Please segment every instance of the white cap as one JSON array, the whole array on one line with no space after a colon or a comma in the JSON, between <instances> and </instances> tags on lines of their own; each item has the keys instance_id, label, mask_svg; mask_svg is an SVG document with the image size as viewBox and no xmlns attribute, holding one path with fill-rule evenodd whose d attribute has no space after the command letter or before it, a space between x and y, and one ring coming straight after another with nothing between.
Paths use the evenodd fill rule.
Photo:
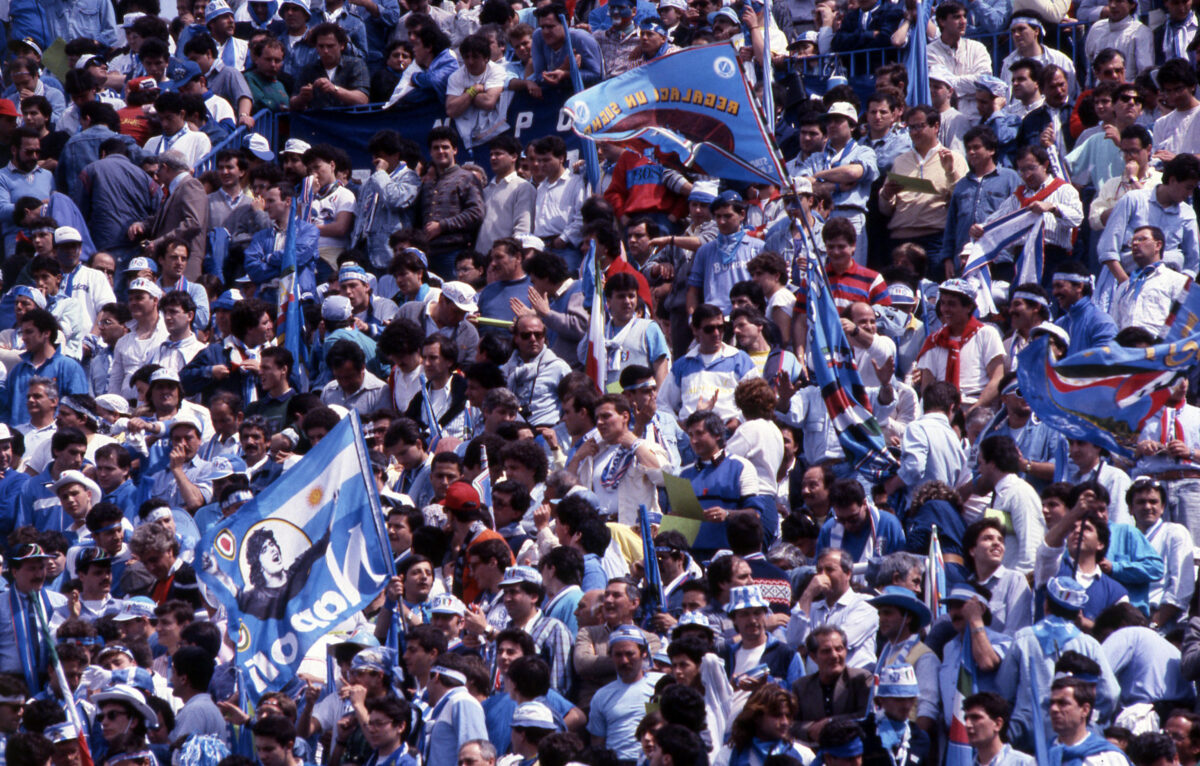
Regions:
<instances>
[{"instance_id":1,"label":"white cap","mask_svg":"<svg viewBox=\"0 0 1200 766\"><path fill-rule=\"evenodd\" d=\"M441 294L448 300L460 309L469 313L477 312L476 291L469 285L460 281L450 281L444 283L441 288Z\"/></svg>"},{"instance_id":2,"label":"white cap","mask_svg":"<svg viewBox=\"0 0 1200 766\"><path fill-rule=\"evenodd\" d=\"M830 106L827 112L827 117L836 115L844 117L850 120L852 124L857 125L859 120L857 111L851 103L844 102L836 102Z\"/></svg>"},{"instance_id":3,"label":"white cap","mask_svg":"<svg viewBox=\"0 0 1200 766\"><path fill-rule=\"evenodd\" d=\"M178 384L182 383L178 373L169 367L165 367L154 371L150 376L149 383L152 384L161 381L166 381Z\"/></svg>"},{"instance_id":4,"label":"white cap","mask_svg":"<svg viewBox=\"0 0 1200 766\"><path fill-rule=\"evenodd\" d=\"M80 233L76 228L68 226L63 226L56 229L54 233L54 244L77 243L82 243L82 239Z\"/></svg>"},{"instance_id":5,"label":"white cap","mask_svg":"<svg viewBox=\"0 0 1200 766\"><path fill-rule=\"evenodd\" d=\"M298 139L288 139L281 154L303 154L311 148L310 144Z\"/></svg>"},{"instance_id":6,"label":"white cap","mask_svg":"<svg viewBox=\"0 0 1200 766\"><path fill-rule=\"evenodd\" d=\"M123 397L117 394L104 394L95 398L98 407L102 407L113 411L121 415L129 415L131 411L128 401Z\"/></svg>"},{"instance_id":7,"label":"white cap","mask_svg":"<svg viewBox=\"0 0 1200 766\"><path fill-rule=\"evenodd\" d=\"M139 278L132 281L128 286L128 291L132 291L139 290L147 293L156 299L161 299L163 295L163 291L154 281L143 278Z\"/></svg>"},{"instance_id":8,"label":"white cap","mask_svg":"<svg viewBox=\"0 0 1200 766\"><path fill-rule=\"evenodd\" d=\"M186 412L180 414L170 422L168 434L172 433L176 428L182 425L188 425L196 429L198 434L203 434L203 428L199 420L194 416Z\"/></svg>"},{"instance_id":9,"label":"white cap","mask_svg":"<svg viewBox=\"0 0 1200 766\"><path fill-rule=\"evenodd\" d=\"M541 252L545 252L545 245L542 239L533 235L527 234L522 234L515 237L520 243L523 249L532 249Z\"/></svg>"}]
</instances>

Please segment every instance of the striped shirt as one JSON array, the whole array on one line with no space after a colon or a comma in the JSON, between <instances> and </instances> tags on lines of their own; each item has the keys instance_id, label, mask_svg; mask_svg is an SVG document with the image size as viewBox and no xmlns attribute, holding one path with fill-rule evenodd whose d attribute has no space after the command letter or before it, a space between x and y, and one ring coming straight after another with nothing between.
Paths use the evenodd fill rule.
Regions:
<instances>
[{"instance_id":1,"label":"striped shirt","mask_svg":"<svg viewBox=\"0 0 1200 766\"><path fill-rule=\"evenodd\" d=\"M854 303L860 302L883 305L892 305L886 284L880 274L852 261L846 271L838 276L826 271L833 298L839 312ZM807 284L802 284L798 290L795 311L807 311Z\"/></svg>"}]
</instances>

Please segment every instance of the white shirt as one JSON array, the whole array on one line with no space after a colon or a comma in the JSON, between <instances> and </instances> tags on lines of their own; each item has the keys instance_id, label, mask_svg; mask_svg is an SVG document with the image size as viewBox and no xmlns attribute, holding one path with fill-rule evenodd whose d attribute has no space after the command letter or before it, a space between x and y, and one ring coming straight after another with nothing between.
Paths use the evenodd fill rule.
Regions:
<instances>
[{"instance_id":1,"label":"white shirt","mask_svg":"<svg viewBox=\"0 0 1200 766\"><path fill-rule=\"evenodd\" d=\"M799 647L812 629L822 625L832 625L840 627L846 632L848 641L846 663L848 667L871 668L876 660L876 634L878 630L878 613L865 596L848 588L831 606L823 599L814 600L807 615L797 606L793 607L787 627L787 643L794 648Z\"/></svg>"},{"instance_id":2,"label":"white shirt","mask_svg":"<svg viewBox=\"0 0 1200 766\"><path fill-rule=\"evenodd\" d=\"M1006 474L995 486L990 507L1008 513L1014 533L1006 535L1003 566L1023 572L1028 572L1034 569L1038 547L1044 538L1046 531L1045 521L1042 512L1041 498L1032 486L1015 474Z\"/></svg>"},{"instance_id":3,"label":"white shirt","mask_svg":"<svg viewBox=\"0 0 1200 766\"><path fill-rule=\"evenodd\" d=\"M167 337L153 354L151 363L173 370L177 373L207 346L191 332L187 337L174 343Z\"/></svg>"},{"instance_id":4,"label":"white shirt","mask_svg":"<svg viewBox=\"0 0 1200 766\"><path fill-rule=\"evenodd\" d=\"M952 48L939 37L927 43L927 59L930 70L939 67L950 75L951 85L959 96L958 105L963 114L967 115L973 123L979 119L974 97L976 89L976 78L980 75L991 75L993 71L991 56L986 46L975 40L964 38L959 41L956 47Z\"/></svg>"},{"instance_id":5,"label":"white shirt","mask_svg":"<svg viewBox=\"0 0 1200 766\"><path fill-rule=\"evenodd\" d=\"M536 186L533 234L547 242L555 237L563 235L567 227L568 218L583 202L586 190L581 176L578 176L565 169L563 173L556 181L544 180Z\"/></svg>"},{"instance_id":6,"label":"white shirt","mask_svg":"<svg viewBox=\"0 0 1200 766\"><path fill-rule=\"evenodd\" d=\"M100 309L108 303L115 302L116 298L113 289L106 276L98 270L79 264L73 272L64 275L60 284L60 293L72 298L81 303L93 324Z\"/></svg>"},{"instance_id":7,"label":"white shirt","mask_svg":"<svg viewBox=\"0 0 1200 766\"><path fill-rule=\"evenodd\" d=\"M1070 183L1065 183L1049 194L1043 201L1053 205L1056 211L1043 214L1045 229L1044 242L1070 250L1073 246L1073 233L1083 220L1083 208L1078 193ZM1016 211L1021 207L1019 199L1015 193L1003 201L984 223L986 224ZM1038 192L1055 180L1052 176L1048 176ZM1030 192L1022 186L1027 197L1034 196L1037 192Z\"/></svg>"},{"instance_id":8,"label":"white shirt","mask_svg":"<svg viewBox=\"0 0 1200 766\"><path fill-rule=\"evenodd\" d=\"M1003 342L999 332L993 325L985 324L970 340L965 343L959 353L959 387L965 404L973 404L989 381L987 369L992 360L1004 356ZM949 350L934 346L918 359L917 369L929 371L937 380L945 380Z\"/></svg>"},{"instance_id":9,"label":"white shirt","mask_svg":"<svg viewBox=\"0 0 1200 766\"><path fill-rule=\"evenodd\" d=\"M851 341L854 357L854 361L863 384L867 386L880 386L881 382L876 374L874 366L882 366L888 358L894 359L896 354L896 347L894 341L880 333L876 333L869 347L864 348Z\"/></svg>"},{"instance_id":10,"label":"white shirt","mask_svg":"<svg viewBox=\"0 0 1200 766\"><path fill-rule=\"evenodd\" d=\"M109 373L108 393L117 393L128 399L136 399L137 391L129 382L130 377L141 367L150 362L163 342L167 340L168 334L160 315L154 332L147 338L143 339L138 337L136 321L129 322L130 331L119 339L114 348L112 364Z\"/></svg>"},{"instance_id":11,"label":"white shirt","mask_svg":"<svg viewBox=\"0 0 1200 766\"><path fill-rule=\"evenodd\" d=\"M910 424L903 435L901 447L901 465L898 474L909 487L914 489L930 480L942 481L953 488L959 486L966 478L967 456L962 446L961 440L951 426L945 412L929 412Z\"/></svg>"},{"instance_id":12,"label":"white shirt","mask_svg":"<svg viewBox=\"0 0 1200 766\"><path fill-rule=\"evenodd\" d=\"M1088 60L1093 61L1102 49L1113 48L1121 52L1126 63L1126 72L1130 79L1150 69L1154 64L1153 36L1151 30L1131 15L1116 23L1108 19L1101 19L1094 23L1086 35L1085 52ZM1088 76L1089 83L1094 83L1094 73L1089 67Z\"/></svg>"},{"instance_id":13,"label":"white shirt","mask_svg":"<svg viewBox=\"0 0 1200 766\"><path fill-rule=\"evenodd\" d=\"M1177 110L1173 111L1155 120L1153 132L1155 149L1179 153L1189 151L1197 146L1196 140L1200 135L1200 103L1196 106L1183 111Z\"/></svg>"},{"instance_id":14,"label":"white shirt","mask_svg":"<svg viewBox=\"0 0 1200 766\"><path fill-rule=\"evenodd\" d=\"M757 493L774 497L778 491L778 482L776 476L784 457L784 447L782 435L777 424L763 419L751 419L741 424L729 439L726 445L726 452L730 455L743 457L754 467L758 482Z\"/></svg>"},{"instance_id":15,"label":"white shirt","mask_svg":"<svg viewBox=\"0 0 1200 766\"><path fill-rule=\"evenodd\" d=\"M1117 287L1110 311L1119 331L1131 326L1144 328L1157 336L1162 333L1173 303L1184 296L1191 280L1185 275L1170 268L1160 261L1146 276L1136 273Z\"/></svg>"},{"instance_id":16,"label":"white shirt","mask_svg":"<svg viewBox=\"0 0 1200 766\"><path fill-rule=\"evenodd\" d=\"M176 150L182 153L192 169L211 151L211 141L207 135L199 131L193 131L185 125L181 131L169 137L162 135L151 137L145 145L145 154L152 156L156 156L170 150Z\"/></svg>"},{"instance_id":17,"label":"white shirt","mask_svg":"<svg viewBox=\"0 0 1200 766\"><path fill-rule=\"evenodd\" d=\"M347 212L354 214L356 210L356 200L353 192L340 184L323 197L314 196L311 208L310 222L319 225L327 225L334 222L340 213ZM349 246L349 235L341 237L332 237L321 235L318 241L318 248L336 248L343 249Z\"/></svg>"}]
</instances>

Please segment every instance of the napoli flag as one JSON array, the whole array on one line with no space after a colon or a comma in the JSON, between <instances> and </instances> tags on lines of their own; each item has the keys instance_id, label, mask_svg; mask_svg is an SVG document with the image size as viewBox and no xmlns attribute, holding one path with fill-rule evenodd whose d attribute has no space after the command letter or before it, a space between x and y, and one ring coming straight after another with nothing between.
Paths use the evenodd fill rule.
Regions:
<instances>
[{"instance_id":1,"label":"napoli flag","mask_svg":"<svg viewBox=\"0 0 1200 766\"><path fill-rule=\"evenodd\" d=\"M598 84L568 99L564 109L577 135L597 141L617 142L640 152L654 148L658 160L664 164L689 167L702 174L742 182L786 185L786 175L752 90L738 62L736 50L727 41L674 52Z\"/></svg>"},{"instance_id":2,"label":"napoli flag","mask_svg":"<svg viewBox=\"0 0 1200 766\"><path fill-rule=\"evenodd\" d=\"M264 693L280 689L292 680L307 650L338 623L359 611L381 593L393 571L383 517L357 412L352 410L323 440L256 498L206 531L197 551L199 575L209 594L227 608L231 631L236 633L237 665L242 668L252 702Z\"/></svg>"}]
</instances>

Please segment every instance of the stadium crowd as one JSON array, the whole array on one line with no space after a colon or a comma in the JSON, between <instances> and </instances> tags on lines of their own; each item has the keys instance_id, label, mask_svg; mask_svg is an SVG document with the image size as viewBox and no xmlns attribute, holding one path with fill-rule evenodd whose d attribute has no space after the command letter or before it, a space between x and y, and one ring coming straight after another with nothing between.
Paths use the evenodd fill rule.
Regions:
<instances>
[{"instance_id":1,"label":"stadium crowd","mask_svg":"<svg viewBox=\"0 0 1200 766\"><path fill-rule=\"evenodd\" d=\"M1127 455L1066 435L1036 415L1017 378L1020 353L1045 336L1054 359L1100 347L1149 348L1163 340L1200 267L1194 192L1200 182L1197 15L1190 0L942 0L926 10L899 0L662 0L552 1L184 0L8 0L0 5L7 45L0 105L0 549L0 763L12 766L339 766L642 766L1195 765L1200 762L1200 631L1194 551L1200 538L1200 368L1193 364L1156 398ZM361 418L396 574L367 610L345 618L281 686L248 707L239 693L238 616L208 597L195 553L200 537L292 471L353 410ZM515 133L506 118L514 96L550 103L684 49L727 41L761 96L765 55L787 184L743 183L700 175L645 151L599 142L600 182L591 184L575 138ZM847 456L841 392L817 386L813 273L821 268L894 470L871 476ZM367 103L403 122L407 109L445 107L420 142L385 129L352 150L287 134L288 114L315 111L347 123ZM323 546L291 560L273 535L249 536L252 589L238 608L278 620L289 574L324 554ZM964 269L1010 215L1041 215L1040 269L1030 274L1024 242L1004 244L985 275ZM290 296L303 315L302 338L276 335Z\"/></svg>"}]
</instances>

